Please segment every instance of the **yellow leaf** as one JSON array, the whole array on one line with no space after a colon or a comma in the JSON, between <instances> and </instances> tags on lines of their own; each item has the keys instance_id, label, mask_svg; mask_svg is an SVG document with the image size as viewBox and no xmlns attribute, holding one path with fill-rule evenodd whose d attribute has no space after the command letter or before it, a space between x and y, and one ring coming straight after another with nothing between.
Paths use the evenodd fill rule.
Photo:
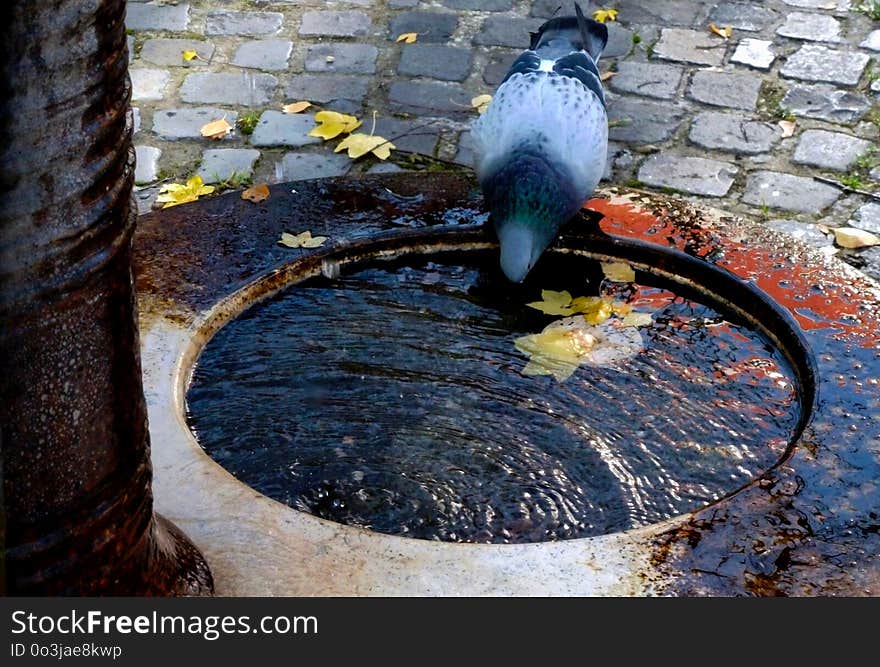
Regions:
<instances>
[{"instance_id":1,"label":"yellow leaf","mask_svg":"<svg viewBox=\"0 0 880 667\"><path fill-rule=\"evenodd\" d=\"M228 135L232 130L232 126L224 118L204 124L199 131L203 137L214 139L221 139Z\"/></svg>"},{"instance_id":2,"label":"yellow leaf","mask_svg":"<svg viewBox=\"0 0 880 667\"><path fill-rule=\"evenodd\" d=\"M183 59L186 61L190 61L198 57L196 50L184 50L182 53Z\"/></svg>"},{"instance_id":3,"label":"yellow leaf","mask_svg":"<svg viewBox=\"0 0 880 667\"><path fill-rule=\"evenodd\" d=\"M726 26L722 28L718 27L715 23L711 23L708 27L711 32L725 39L725 40L729 39L732 35L733 30L731 26Z\"/></svg>"},{"instance_id":4,"label":"yellow leaf","mask_svg":"<svg viewBox=\"0 0 880 667\"><path fill-rule=\"evenodd\" d=\"M643 327L650 326L653 322L652 314L639 312L631 312L621 319L621 326L626 327Z\"/></svg>"},{"instance_id":5,"label":"yellow leaf","mask_svg":"<svg viewBox=\"0 0 880 667\"><path fill-rule=\"evenodd\" d=\"M166 208L180 204L195 201L202 195L214 193L215 187L204 185L202 178L196 175L190 178L185 184L171 183L166 184L161 187L157 202L166 204L162 208Z\"/></svg>"},{"instance_id":6,"label":"yellow leaf","mask_svg":"<svg viewBox=\"0 0 880 667\"><path fill-rule=\"evenodd\" d=\"M287 247L294 248L315 248L324 244L328 237L322 236L312 236L310 231L307 230L299 234L295 235L286 232L282 233L278 243Z\"/></svg>"},{"instance_id":7,"label":"yellow leaf","mask_svg":"<svg viewBox=\"0 0 880 667\"><path fill-rule=\"evenodd\" d=\"M403 42L407 44L411 44L416 42L419 33L412 32L410 33L405 33L401 34L397 37L396 42Z\"/></svg>"},{"instance_id":8,"label":"yellow leaf","mask_svg":"<svg viewBox=\"0 0 880 667\"><path fill-rule=\"evenodd\" d=\"M607 320L614 313L613 304L610 299L597 297L582 297L572 302L572 306L575 312L582 313L586 322L591 325L597 325Z\"/></svg>"},{"instance_id":9,"label":"yellow leaf","mask_svg":"<svg viewBox=\"0 0 880 667\"><path fill-rule=\"evenodd\" d=\"M472 98L471 102L471 106L477 110L480 114L484 113L487 109L492 100L492 96L487 94L483 94Z\"/></svg>"},{"instance_id":10,"label":"yellow leaf","mask_svg":"<svg viewBox=\"0 0 880 667\"><path fill-rule=\"evenodd\" d=\"M565 380L585 361L589 360L591 352L596 343L596 338L581 327L572 327L570 322L563 320L549 324L541 333L518 337L514 342L516 349L529 357L529 362L523 370L524 375L553 375L559 383Z\"/></svg>"},{"instance_id":11,"label":"yellow leaf","mask_svg":"<svg viewBox=\"0 0 880 667\"><path fill-rule=\"evenodd\" d=\"M629 264L621 262L614 262L610 263L601 263L603 272L606 278L611 281L625 283L635 281L635 275L633 270Z\"/></svg>"},{"instance_id":12,"label":"yellow leaf","mask_svg":"<svg viewBox=\"0 0 880 667\"><path fill-rule=\"evenodd\" d=\"M270 193L268 186L265 184L260 184L251 187L243 191L241 195L242 199L250 201L254 203L258 203L263 201L269 197Z\"/></svg>"},{"instance_id":13,"label":"yellow leaf","mask_svg":"<svg viewBox=\"0 0 880 667\"><path fill-rule=\"evenodd\" d=\"M834 234L836 243L841 247L850 249L871 246L880 245L880 237L872 233L860 229L849 227L833 228L831 230Z\"/></svg>"},{"instance_id":14,"label":"yellow leaf","mask_svg":"<svg viewBox=\"0 0 880 667\"><path fill-rule=\"evenodd\" d=\"M601 23L605 23L608 21L616 21L617 16L619 12L614 9L600 9L593 12L593 19Z\"/></svg>"},{"instance_id":15,"label":"yellow leaf","mask_svg":"<svg viewBox=\"0 0 880 667\"><path fill-rule=\"evenodd\" d=\"M543 290L541 294L543 300L539 302L532 302L525 305L538 310L549 315L562 315L566 316L571 315L575 312L571 307L572 298L570 293L566 291L558 292L550 290Z\"/></svg>"},{"instance_id":16,"label":"yellow leaf","mask_svg":"<svg viewBox=\"0 0 880 667\"><path fill-rule=\"evenodd\" d=\"M350 133L360 126L361 122L356 117L332 111L321 111L315 114L315 121L320 123L307 134L310 136L319 137L325 140L329 140L343 133Z\"/></svg>"},{"instance_id":17,"label":"yellow leaf","mask_svg":"<svg viewBox=\"0 0 880 667\"><path fill-rule=\"evenodd\" d=\"M366 154L371 152L379 158L383 160L387 159L390 155L390 151L395 148L394 144L380 136L361 133L352 133L338 144L333 152L339 152L346 149L348 150L348 157L356 159Z\"/></svg>"},{"instance_id":18,"label":"yellow leaf","mask_svg":"<svg viewBox=\"0 0 880 667\"><path fill-rule=\"evenodd\" d=\"M283 106L282 109L283 113L294 114L299 113L310 107L311 103L307 101L300 101L292 103Z\"/></svg>"},{"instance_id":19,"label":"yellow leaf","mask_svg":"<svg viewBox=\"0 0 880 667\"><path fill-rule=\"evenodd\" d=\"M603 72L600 76L600 80L604 82L609 80L616 75L616 72L612 71L605 71L607 72Z\"/></svg>"},{"instance_id":20,"label":"yellow leaf","mask_svg":"<svg viewBox=\"0 0 880 667\"><path fill-rule=\"evenodd\" d=\"M796 125L795 121L782 120L784 121L779 121L778 125L782 131L782 138L787 138L793 136Z\"/></svg>"}]
</instances>

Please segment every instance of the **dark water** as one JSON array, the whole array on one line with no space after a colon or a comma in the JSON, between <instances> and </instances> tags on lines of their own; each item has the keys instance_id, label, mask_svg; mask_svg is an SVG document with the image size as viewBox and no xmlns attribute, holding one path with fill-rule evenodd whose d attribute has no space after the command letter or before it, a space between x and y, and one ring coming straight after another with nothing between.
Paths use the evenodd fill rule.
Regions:
<instances>
[{"instance_id":1,"label":"dark water","mask_svg":"<svg viewBox=\"0 0 880 667\"><path fill-rule=\"evenodd\" d=\"M702 506L738 488L778 460L800 416L793 372L765 338L645 275L637 274L638 284L604 284L598 264L574 258L547 261L526 287L513 287L497 274L492 256L484 268L427 262L371 267L336 280L314 279L253 307L218 333L200 357L187 398L191 427L208 454L244 482L267 495L300 510L338 522L411 537L466 542L532 542L597 535L655 522ZM549 376L522 376L527 358L513 347L515 338L539 331L554 319L523 305L539 298L541 289L566 289L576 296L611 290L616 298L655 312L652 327L639 329L644 350L611 368L583 366L562 383Z\"/></svg>"}]
</instances>

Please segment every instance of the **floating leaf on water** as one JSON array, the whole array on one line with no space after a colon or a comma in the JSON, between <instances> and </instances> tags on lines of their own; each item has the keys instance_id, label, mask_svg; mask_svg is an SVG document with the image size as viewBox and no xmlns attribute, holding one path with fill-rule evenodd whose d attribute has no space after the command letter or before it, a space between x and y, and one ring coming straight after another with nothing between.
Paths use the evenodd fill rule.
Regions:
<instances>
[{"instance_id":1,"label":"floating leaf on water","mask_svg":"<svg viewBox=\"0 0 880 667\"><path fill-rule=\"evenodd\" d=\"M795 121L786 120L778 121L778 125L782 131L781 138L787 138L793 136L795 129L796 125Z\"/></svg>"},{"instance_id":2,"label":"floating leaf on water","mask_svg":"<svg viewBox=\"0 0 880 667\"><path fill-rule=\"evenodd\" d=\"M529 362L523 370L524 375L552 375L560 382L566 380L581 364L592 349L596 341L595 337L587 332L563 327L553 323L547 327L540 333L521 337L515 340L515 348L529 357Z\"/></svg>"},{"instance_id":3,"label":"floating leaf on water","mask_svg":"<svg viewBox=\"0 0 880 667\"><path fill-rule=\"evenodd\" d=\"M710 23L708 27L711 32L727 40L732 36L733 30L731 26L720 27L713 23Z\"/></svg>"},{"instance_id":4,"label":"floating leaf on water","mask_svg":"<svg viewBox=\"0 0 880 667\"><path fill-rule=\"evenodd\" d=\"M164 204L163 209L180 204L198 200L200 196L213 193L215 189L214 186L206 186L200 176L197 175L190 178L185 184L169 183L162 186L156 201Z\"/></svg>"},{"instance_id":5,"label":"floating leaf on water","mask_svg":"<svg viewBox=\"0 0 880 667\"><path fill-rule=\"evenodd\" d=\"M633 269L628 263L619 262L603 263L601 265L604 274L607 279L613 282L617 282L626 283L635 281L635 275Z\"/></svg>"},{"instance_id":6,"label":"floating leaf on water","mask_svg":"<svg viewBox=\"0 0 880 667\"><path fill-rule=\"evenodd\" d=\"M289 114L294 114L299 113L311 107L311 103L307 101L299 101L282 106L282 112Z\"/></svg>"},{"instance_id":7,"label":"floating leaf on water","mask_svg":"<svg viewBox=\"0 0 880 667\"><path fill-rule=\"evenodd\" d=\"M268 185L264 184L260 184L251 187L243 191L241 195L241 199L250 201L254 203L258 203L263 201L269 197L270 193Z\"/></svg>"},{"instance_id":8,"label":"floating leaf on water","mask_svg":"<svg viewBox=\"0 0 880 667\"><path fill-rule=\"evenodd\" d=\"M324 244L329 237L323 236L312 236L310 230L305 231L296 235L285 232L282 233L278 243L290 248L315 248Z\"/></svg>"},{"instance_id":9,"label":"floating leaf on water","mask_svg":"<svg viewBox=\"0 0 880 667\"><path fill-rule=\"evenodd\" d=\"M608 21L615 22L618 14L618 10L612 9L599 9L594 11L593 16L594 20L601 23L605 23Z\"/></svg>"},{"instance_id":10,"label":"floating leaf on water","mask_svg":"<svg viewBox=\"0 0 880 667\"><path fill-rule=\"evenodd\" d=\"M396 38L396 42L403 42L407 44L411 44L416 42L419 33L413 32L409 33L402 33Z\"/></svg>"},{"instance_id":11,"label":"floating leaf on water","mask_svg":"<svg viewBox=\"0 0 880 667\"><path fill-rule=\"evenodd\" d=\"M185 61L190 61L198 57L196 50L185 50L182 52L182 56Z\"/></svg>"},{"instance_id":12,"label":"floating leaf on water","mask_svg":"<svg viewBox=\"0 0 880 667\"><path fill-rule=\"evenodd\" d=\"M835 237L835 241L838 246L845 248L852 249L871 246L880 245L880 237L870 232L855 228L849 227L844 227L840 228L833 228L832 231Z\"/></svg>"},{"instance_id":13,"label":"floating leaf on water","mask_svg":"<svg viewBox=\"0 0 880 667\"><path fill-rule=\"evenodd\" d=\"M591 325L597 325L607 320L613 314L613 307L611 299L600 299L592 304L586 309L576 311L582 313L586 322Z\"/></svg>"},{"instance_id":14,"label":"floating leaf on water","mask_svg":"<svg viewBox=\"0 0 880 667\"><path fill-rule=\"evenodd\" d=\"M221 139L227 136L232 130L232 126L227 122L225 118L221 118L207 123L201 127L200 132L203 137L214 139Z\"/></svg>"},{"instance_id":15,"label":"floating leaf on water","mask_svg":"<svg viewBox=\"0 0 880 667\"><path fill-rule=\"evenodd\" d=\"M332 139L343 133L351 133L360 126L362 122L353 116L332 111L321 111L315 114L314 119L319 125L312 129L307 135L317 137L327 140Z\"/></svg>"},{"instance_id":16,"label":"floating leaf on water","mask_svg":"<svg viewBox=\"0 0 880 667\"><path fill-rule=\"evenodd\" d=\"M488 94L484 94L471 98L471 106L479 112L477 113L484 114L492 100L492 96Z\"/></svg>"},{"instance_id":17,"label":"floating leaf on water","mask_svg":"<svg viewBox=\"0 0 880 667\"><path fill-rule=\"evenodd\" d=\"M394 144L382 137L377 135L370 135L362 133L353 133L340 142L333 152L339 152L347 149L348 153L348 157L356 159L368 153L372 153L380 159L384 160L388 158L392 149L396 148Z\"/></svg>"},{"instance_id":18,"label":"floating leaf on water","mask_svg":"<svg viewBox=\"0 0 880 667\"><path fill-rule=\"evenodd\" d=\"M653 322L653 318L650 313L638 312L631 312L622 318L621 323L621 327L644 327L651 326Z\"/></svg>"},{"instance_id":19,"label":"floating leaf on water","mask_svg":"<svg viewBox=\"0 0 880 667\"><path fill-rule=\"evenodd\" d=\"M538 302L532 302L525 305L538 310L549 315L571 315L575 312L571 307L572 298L570 293L566 291L557 292L550 290L543 290L541 294L542 301Z\"/></svg>"}]
</instances>

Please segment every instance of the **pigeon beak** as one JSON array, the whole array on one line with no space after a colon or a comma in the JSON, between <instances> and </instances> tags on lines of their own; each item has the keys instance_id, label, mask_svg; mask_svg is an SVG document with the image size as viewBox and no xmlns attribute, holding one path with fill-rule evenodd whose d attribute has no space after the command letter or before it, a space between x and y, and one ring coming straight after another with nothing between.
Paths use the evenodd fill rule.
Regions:
<instances>
[{"instance_id":1,"label":"pigeon beak","mask_svg":"<svg viewBox=\"0 0 880 667\"><path fill-rule=\"evenodd\" d=\"M522 282L539 257L541 250L536 242L533 232L528 228L509 223L498 229L498 234L501 250L500 264L503 272L511 282L518 283Z\"/></svg>"}]
</instances>

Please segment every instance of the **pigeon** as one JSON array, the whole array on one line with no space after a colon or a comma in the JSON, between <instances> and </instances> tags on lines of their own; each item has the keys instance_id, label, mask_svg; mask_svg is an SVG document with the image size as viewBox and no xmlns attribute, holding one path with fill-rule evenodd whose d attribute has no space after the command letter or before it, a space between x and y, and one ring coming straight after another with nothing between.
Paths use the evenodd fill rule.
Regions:
<instances>
[{"instance_id":1,"label":"pigeon","mask_svg":"<svg viewBox=\"0 0 880 667\"><path fill-rule=\"evenodd\" d=\"M608 125L604 95L597 62L607 43L608 31L604 24L585 17L579 5L575 3L576 16L557 17L545 22L531 37L530 47L516 59L500 85L487 109L474 123L471 130L475 156L475 169L501 248L500 261L502 272L514 283L521 283L565 222L577 213L594 190L605 170L608 138Z\"/></svg>"}]
</instances>

